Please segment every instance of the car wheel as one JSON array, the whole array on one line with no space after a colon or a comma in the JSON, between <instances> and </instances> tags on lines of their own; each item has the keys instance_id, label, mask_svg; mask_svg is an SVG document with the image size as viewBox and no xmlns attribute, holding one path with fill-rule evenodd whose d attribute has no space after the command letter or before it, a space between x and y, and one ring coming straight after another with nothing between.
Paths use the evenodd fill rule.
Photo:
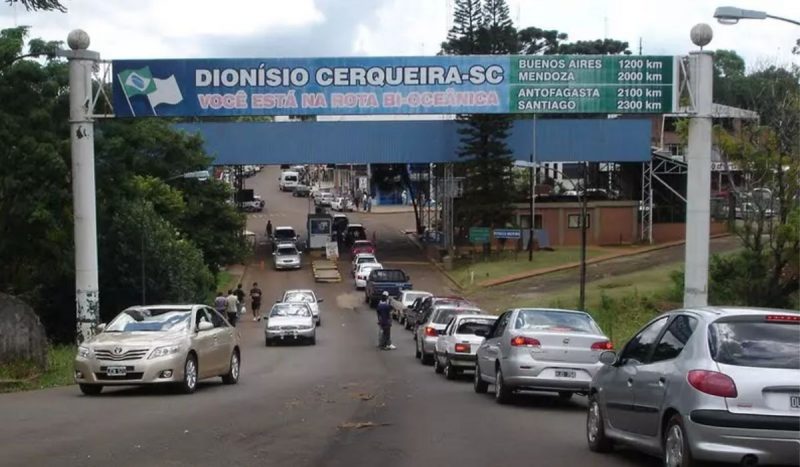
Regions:
<instances>
[{"instance_id":1,"label":"car wheel","mask_svg":"<svg viewBox=\"0 0 800 467\"><path fill-rule=\"evenodd\" d=\"M605 435L604 426L604 421L599 403L593 395L589 401L589 405L587 413L586 431L588 444L591 451L600 453L612 451L613 446L612 441Z\"/></svg>"},{"instance_id":2,"label":"car wheel","mask_svg":"<svg viewBox=\"0 0 800 467\"><path fill-rule=\"evenodd\" d=\"M438 355L435 352L433 355L433 367L434 371L436 374L440 374L443 372L443 368L440 362Z\"/></svg>"},{"instance_id":3,"label":"car wheel","mask_svg":"<svg viewBox=\"0 0 800 467\"><path fill-rule=\"evenodd\" d=\"M572 397L573 396L573 392L569 391L559 391L558 393L558 397L560 401L565 401L563 402L569 401Z\"/></svg>"},{"instance_id":4,"label":"car wheel","mask_svg":"<svg viewBox=\"0 0 800 467\"><path fill-rule=\"evenodd\" d=\"M506 385L503 376L501 368L498 366L496 373L495 385L495 399L497 403L502 404L506 404L510 402L512 398L513 394L511 388Z\"/></svg>"},{"instance_id":5,"label":"car wheel","mask_svg":"<svg viewBox=\"0 0 800 467\"><path fill-rule=\"evenodd\" d=\"M265 337L265 346L268 347L272 345L272 341L267 337Z\"/></svg>"},{"instance_id":6,"label":"car wheel","mask_svg":"<svg viewBox=\"0 0 800 467\"><path fill-rule=\"evenodd\" d=\"M692 467L697 465L693 460L689 446L689 441L680 416L676 414L671 417L668 423L664 436L663 462L665 467Z\"/></svg>"},{"instance_id":7,"label":"car wheel","mask_svg":"<svg viewBox=\"0 0 800 467\"><path fill-rule=\"evenodd\" d=\"M482 379L478 364L476 364L474 374L473 383L474 391L479 394L483 394L487 393L488 389L488 383Z\"/></svg>"},{"instance_id":8,"label":"car wheel","mask_svg":"<svg viewBox=\"0 0 800 467\"><path fill-rule=\"evenodd\" d=\"M229 370L226 374L222 376L222 380L224 384L232 385L238 383L240 372L240 358L238 350L234 350L231 356Z\"/></svg>"},{"instance_id":9,"label":"car wheel","mask_svg":"<svg viewBox=\"0 0 800 467\"><path fill-rule=\"evenodd\" d=\"M431 354L426 354L421 348L421 363L424 365L429 365L433 364L433 355Z\"/></svg>"},{"instance_id":10,"label":"car wheel","mask_svg":"<svg viewBox=\"0 0 800 467\"><path fill-rule=\"evenodd\" d=\"M187 358L184 367L184 375L183 380L180 384L181 391L185 394L192 394L196 389L198 373L198 369L196 357L191 354Z\"/></svg>"},{"instance_id":11,"label":"car wheel","mask_svg":"<svg viewBox=\"0 0 800 467\"><path fill-rule=\"evenodd\" d=\"M309 343L311 344L309 345L316 345L316 335L313 335L310 339Z\"/></svg>"},{"instance_id":12,"label":"car wheel","mask_svg":"<svg viewBox=\"0 0 800 467\"><path fill-rule=\"evenodd\" d=\"M415 344L415 358L420 359L421 357L421 352L420 352L418 344Z\"/></svg>"},{"instance_id":13,"label":"car wheel","mask_svg":"<svg viewBox=\"0 0 800 467\"><path fill-rule=\"evenodd\" d=\"M90 396L95 396L101 393L103 389L103 385L85 384L79 384L79 388L81 392L85 395Z\"/></svg>"},{"instance_id":14,"label":"car wheel","mask_svg":"<svg viewBox=\"0 0 800 467\"><path fill-rule=\"evenodd\" d=\"M322 326L322 322L320 317L319 319L318 317L316 325L317 327L321 327Z\"/></svg>"},{"instance_id":15,"label":"car wheel","mask_svg":"<svg viewBox=\"0 0 800 467\"><path fill-rule=\"evenodd\" d=\"M444 375L447 380L454 380L458 376L458 372L453 366L449 358L446 358L444 367L443 371Z\"/></svg>"}]
</instances>

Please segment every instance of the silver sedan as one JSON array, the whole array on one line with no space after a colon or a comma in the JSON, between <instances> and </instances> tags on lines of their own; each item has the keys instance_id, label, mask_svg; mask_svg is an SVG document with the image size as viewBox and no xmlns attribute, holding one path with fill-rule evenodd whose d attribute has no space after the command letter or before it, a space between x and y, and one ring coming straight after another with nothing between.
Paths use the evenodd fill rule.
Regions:
<instances>
[{"instance_id":1,"label":"silver sedan","mask_svg":"<svg viewBox=\"0 0 800 467\"><path fill-rule=\"evenodd\" d=\"M599 452L609 451L615 443L626 444L663 458L665 466L694 466L697 461L718 461L749 465L797 465L800 458L800 314L783 310L727 308L703 308L674 311L655 318L630 340L618 356L611 352L604 352L601 357L606 366L597 373L591 385L587 424L587 438L590 449Z\"/></svg>"},{"instance_id":2,"label":"silver sedan","mask_svg":"<svg viewBox=\"0 0 800 467\"><path fill-rule=\"evenodd\" d=\"M603 366L599 361L600 352L614 347L591 317L585 312L569 310L526 308L508 310L500 316L484 342L478 349L474 384L476 393L486 393L489 384L493 384L497 403L510 403L515 391L525 389L557 392L562 399L570 399L574 392L587 393L593 376Z\"/></svg>"}]
</instances>

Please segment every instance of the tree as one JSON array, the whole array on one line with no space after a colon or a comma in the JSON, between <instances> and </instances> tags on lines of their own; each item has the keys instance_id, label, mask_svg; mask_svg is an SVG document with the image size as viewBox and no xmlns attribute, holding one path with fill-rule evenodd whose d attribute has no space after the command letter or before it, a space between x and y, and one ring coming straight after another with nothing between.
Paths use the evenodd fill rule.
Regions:
<instances>
[{"instance_id":1,"label":"tree","mask_svg":"<svg viewBox=\"0 0 800 467\"><path fill-rule=\"evenodd\" d=\"M720 103L729 103L731 105L739 99L738 94L742 92L743 81L745 74L745 63L742 57L732 50L718 50L714 52L713 85L714 101Z\"/></svg>"},{"instance_id":2,"label":"tree","mask_svg":"<svg viewBox=\"0 0 800 467\"><path fill-rule=\"evenodd\" d=\"M60 0L6 0L9 5L20 4L24 6L29 11L56 11L65 12L68 10L61 4Z\"/></svg>"},{"instance_id":3,"label":"tree","mask_svg":"<svg viewBox=\"0 0 800 467\"><path fill-rule=\"evenodd\" d=\"M617 55L621 54L628 55L632 53L629 49L629 43L612 39L598 39L587 41L578 41L571 43L561 43L554 49L553 53L561 54L584 55Z\"/></svg>"},{"instance_id":4,"label":"tree","mask_svg":"<svg viewBox=\"0 0 800 467\"><path fill-rule=\"evenodd\" d=\"M518 53L528 55L556 54L562 41L568 40L568 34L554 30L545 30L535 27L529 27L520 30L518 33Z\"/></svg>"},{"instance_id":5,"label":"tree","mask_svg":"<svg viewBox=\"0 0 800 467\"><path fill-rule=\"evenodd\" d=\"M798 40L797 38L796 45L793 47L792 52L793 54L800 55L800 37Z\"/></svg>"},{"instance_id":6,"label":"tree","mask_svg":"<svg viewBox=\"0 0 800 467\"><path fill-rule=\"evenodd\" d=\"M442 43L442 53L449 55L464 55L481 53L478 47L478 36L483 24L483 13L481 7L481 0L456 0L454 12L454 24L447 36L447 41Z\"/></svg>"},{"instance_id":7,"label":"tree","mask_svg":"<svg viewBox=\"0 0 800 467\"><path fill-rule=\"evenodd\" d=\"M485 0L482 12L482 22L483 26L480 30L478 40L481 53L493 54L509 54L516 53L518 46L517 32L510 17L509 8L505 0Z\"/></svg>"}]
</instances>

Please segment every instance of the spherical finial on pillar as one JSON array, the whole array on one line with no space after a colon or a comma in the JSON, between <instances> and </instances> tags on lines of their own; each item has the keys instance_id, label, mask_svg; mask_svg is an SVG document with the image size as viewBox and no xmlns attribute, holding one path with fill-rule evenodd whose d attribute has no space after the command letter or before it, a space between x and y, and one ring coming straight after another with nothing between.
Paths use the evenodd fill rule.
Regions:
<instances>
[{"instance_id":1,"label":"spherical finial on pillar","mask_svg":"<svg viewBox=\"0 0 800 467\"><path fill-rule=\"evenodd\" d=\"M713 37L713 30L708 24L704 23L699 23L692 28L690 34L691 39L694 44L702 48L710 43Z\"/></svg>"},{"instance_id":2,"label":"spherical finial on pillar","mask_svg":"<svg viewBox=\"0 0 800 467\"><path fill-rule=\"evenodd\" d=\"M90 42L90 38L88 34L83 30L79 29L75 29L68 34L67 41L68 46L73 50L85 50L89 48Z\"/></svg>"}]
</instances>

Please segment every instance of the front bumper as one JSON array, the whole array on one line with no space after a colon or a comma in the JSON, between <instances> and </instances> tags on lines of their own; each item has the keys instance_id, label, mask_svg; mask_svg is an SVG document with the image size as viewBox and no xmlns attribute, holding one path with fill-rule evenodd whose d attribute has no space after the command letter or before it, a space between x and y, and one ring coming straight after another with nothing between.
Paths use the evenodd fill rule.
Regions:
<instances>
[{"instance_id":1,"label":"front bumper","mask_svg":"<svg viewBox=\"0 0 800 467\"><path fill-rule=\"evenodd\" d=\"M112 361L99 360L94 357L90 358L76 357L74 364L74 379L77 384L128 385L172 383L182 381L186 356L183 352L169 356L150 359L142 359L116 362ZM106 372L108 367L125 367L127 373L123 376L108 376ZM167 377L162 377L164 371L171 371L171 375Z\"/></svg>"},{"instance_id":2,"label":"front bumper","mask_svg":"<svg viewBox=\"0 0 800 467\"><path fill-rule=\"evenodd\" d=\"M800 456L800 429L797 424L797 417L769 417L733 414L726 411L698 411L692 412L690 417L686 417L684 422L693 456L700 460L711 460L738 464L745 455L757 456L759 464L778 465L796 465ZM790 428L788 429L764 429L771 425L775 428Z\"/></svg>"},{"instance_id":3,"label":"front bumper","mask_svg":"<svg viewBox=\"0 0 800 467\"><path fill-rule=\"evenodd\" d=\"M298 269L302 266L300 262L295 262L297 263L275 263L275 268L279 270L288 269Z\"/></svg>"},{"instance_id":4,"label":"front bumper","mask_svg":"<svg viewBox=\"0 0 800 467\"><path fill-rule=\"evenodd\" d=\"M311 329L287 330L272 330L268 329L265 331L267 339L274 340L286 340L309 339L315 336L315 328L309 328Z\"/></svg>"}]
</instances>

